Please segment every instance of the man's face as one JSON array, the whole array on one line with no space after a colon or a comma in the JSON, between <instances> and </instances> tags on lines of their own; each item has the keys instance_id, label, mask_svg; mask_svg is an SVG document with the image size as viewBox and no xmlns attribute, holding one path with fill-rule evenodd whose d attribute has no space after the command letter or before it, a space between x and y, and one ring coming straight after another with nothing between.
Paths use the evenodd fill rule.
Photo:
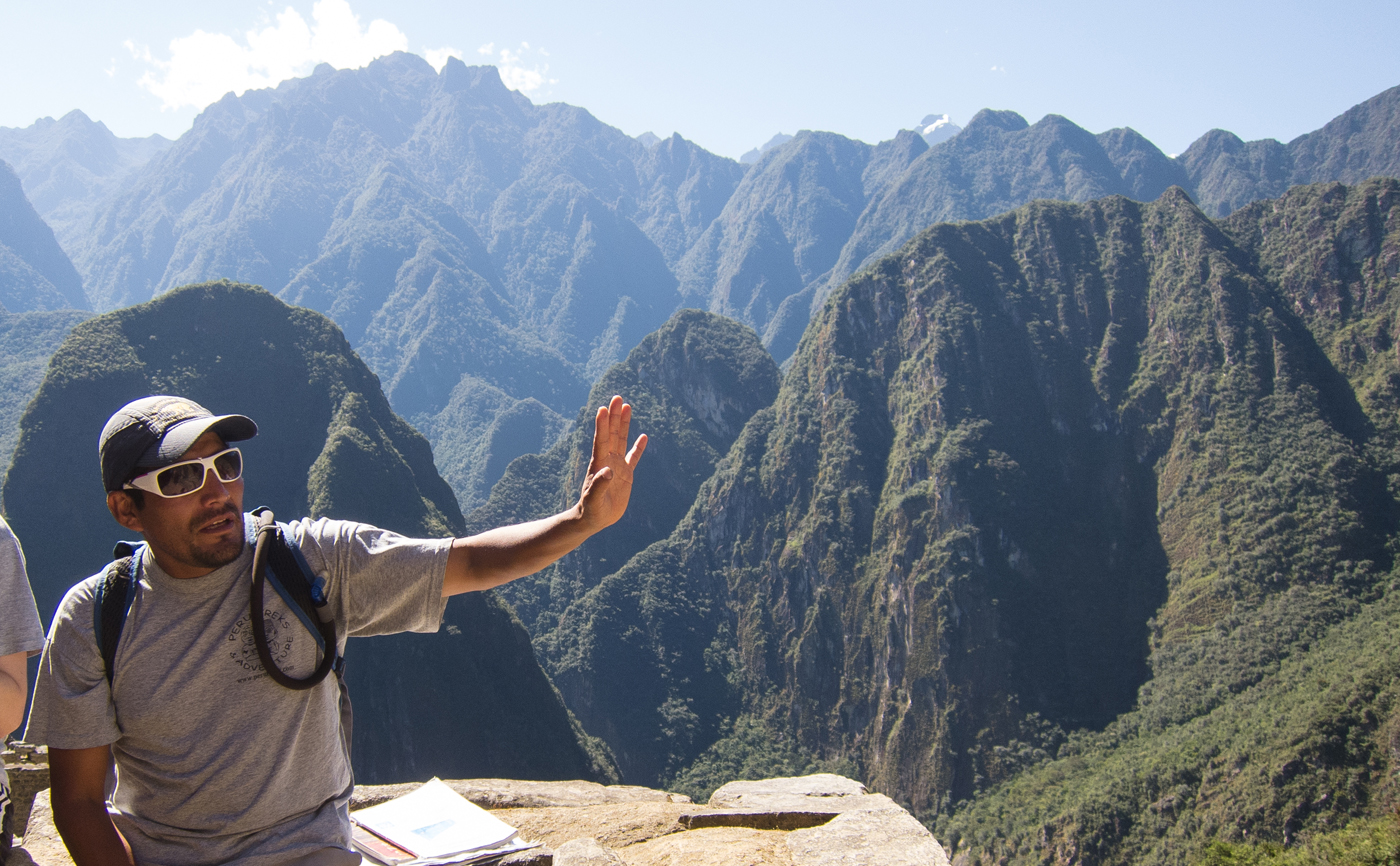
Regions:
<instances>
[{"instance_id":1,"label":"man's face","mask_svg":"<svg viewBox=\"0 0 1400 866\"><path fill-rule=\"evenodd\" d=\"M214 472L206 472L203 487L191 494L167 499L146 491L144 508L138 509L124 492L108 493L108 507L122 526L142 534L161 568L174 578L189 578L201 576L233 561L241 554L245 542L242 510L243 481L222 482ZM211 430L202 436L186 451L182 459L209 457L225 449L227 444Z\"/></svg>"}]
</instances>

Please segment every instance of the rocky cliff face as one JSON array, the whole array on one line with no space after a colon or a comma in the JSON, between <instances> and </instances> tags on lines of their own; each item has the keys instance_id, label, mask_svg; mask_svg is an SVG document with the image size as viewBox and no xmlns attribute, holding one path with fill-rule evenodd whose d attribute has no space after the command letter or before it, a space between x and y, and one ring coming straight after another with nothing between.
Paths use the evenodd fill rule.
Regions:
<instances>
[{"instance_id":1,"label":"rocky cliff face","mask_svg":"<svg viewBox=\"0 0 1400 866\"><path fill-rule=\"evenodd\" d=\"M1081 205L1037 203L980 223L937 226L840 289L808 330L775 402L749 422L675 531L592 588L561 616L554 640L571 649L553 671L561 689L612 746L630 778L653 779L686 764L735 712L749 712L788 732L811 755L855 759L864 778L931 820L971 799L971 817L995 785L1085 746L1065 732L1104 730L1106 756L1131 728L1147 750L1226 704L1259 723L1269 711L1228 701L1387 585L1396 510L1391 490L1389 293L1396 248L1395 181L1305 189L1216 225L1178 191L1146 206L1117 196ZM1065 813L1063 842L1112 845L1104 813ZM1195 824L1177 839L1188 847L1214 831ZM1283 825L1278 801L1263 811Z\"/></svg>"},{"instance_id":2,"label":"rocky cliff face","mask_svg":"<svg viewBox=\"0 0 1400 866\"><path fill-rule=\"evenodd\" d=\"M209 407L248 414L259 422L261 435L242 446L248 461L247 505L267 504L282 518L309 515L362 520L420 538L462 533L463 521L450 490L436 472L428 443L390 409L376 379L329 320L312 311L288 306L259 289L235 283L188 286L145 304L90 319L75 328L55 354L39 391L20 423L21 436L4 488L8 517L25 548L36 599L47 621L66 587L103 567L123 530L110 519L92 457L96 436L109 414L131 399L151 393L181 393ZM347 680L356 705L354 756L357 777L367 782L418 779L441 773L529 777L608 778L611 765L575 724L531 652L529 638L507 606L489 594L475 594L450 602L442 630L431 636L398 636L352 641L347 651Z\"/></svg>"}]
</instances>

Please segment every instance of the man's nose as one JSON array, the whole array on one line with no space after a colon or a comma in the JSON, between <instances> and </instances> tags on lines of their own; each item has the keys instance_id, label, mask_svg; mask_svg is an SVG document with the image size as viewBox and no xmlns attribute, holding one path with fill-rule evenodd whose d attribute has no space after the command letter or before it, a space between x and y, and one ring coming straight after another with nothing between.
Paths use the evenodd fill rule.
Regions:
<instances>
[{"instance_id":1,"label":"man's nose","mask_svg":"<svg viewBox=\"0 0 1400 866\"><path fill-rule=\"evenodd\" d=\"M204 482L200 490L201 498L213 500L226 498L230 495L226 485L212 467L206 467Z\"/></svg>"}]
</instances>

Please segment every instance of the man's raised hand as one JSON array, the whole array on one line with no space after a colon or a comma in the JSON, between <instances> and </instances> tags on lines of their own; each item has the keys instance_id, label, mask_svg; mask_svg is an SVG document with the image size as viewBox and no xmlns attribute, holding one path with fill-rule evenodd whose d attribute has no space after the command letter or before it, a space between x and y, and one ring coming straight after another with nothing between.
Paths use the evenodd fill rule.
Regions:
<instances>
[{"instance_id":1,"label":"man's raised hand","mask_svg":"<svg viewBox=\"0 0 1400 866\"><path fill-rule=\"evenodd\" d=\"M613 396L609 404L598 409L595 420L595 429L591 459L582 489L579 507L584 522L593 532L602 529L617 521L625 511L630 497L634 471L647 445L647 435L640 434L630 451L626 450L632 409L620 396Z\"/></svg>"}]
</instances>

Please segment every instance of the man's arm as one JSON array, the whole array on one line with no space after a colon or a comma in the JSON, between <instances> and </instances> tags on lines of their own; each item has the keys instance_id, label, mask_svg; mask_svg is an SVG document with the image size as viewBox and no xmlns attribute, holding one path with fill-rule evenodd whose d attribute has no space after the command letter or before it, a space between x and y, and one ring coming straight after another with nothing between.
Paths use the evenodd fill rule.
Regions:
<instances>
[{"instance_id":1,"label":"man's arm","mask_svg":"<svg viewBox=\"0 0 1400 866\"><path fill-rule=\"evenodd\" d=\"M115 864L135 865L129 846L111 821L105 802L106 782L112 759L109 745L84 749L50 749L51 801L55 823L64 842L77 866L109 866Z\"/></svg>"},{"instance_id":2,"label":"man's arm","mask_svg":"<svg viewBox=\"0 0 1400 866\"><path fill-rule=\"evenodd\" d=\"M27 691L27 652L20 652L0 656L0 742L22 724Z\"/></svg>"},{"instance_id":3,"label":"man's arm","mask_svg":"<svg viewBox=\"0 0 1400 866\"><path fill-rule=\"evenodd\" d=\"M448 561L442 596L488 589L540 570L576 548L592 535L617 521L626 510L632 486L633 472L646 447L647 435L640 435L629 453L626 449L632 408L615 395L608 406L600 407L596 416L592 455L578 503L566 511L540 520L491 530L474 536L455 540Z\"/></svg>"}]
</instances>

